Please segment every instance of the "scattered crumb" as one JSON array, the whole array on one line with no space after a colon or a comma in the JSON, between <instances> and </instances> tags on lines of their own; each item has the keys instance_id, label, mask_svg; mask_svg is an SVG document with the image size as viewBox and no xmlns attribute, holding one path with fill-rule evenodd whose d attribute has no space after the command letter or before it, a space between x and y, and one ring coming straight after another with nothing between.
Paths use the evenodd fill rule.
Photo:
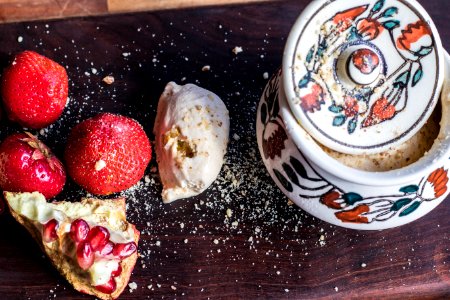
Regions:
<instances>
[{"instance_id":1,"label":"scattered crumb","mask_svg":"<svg viewBox=\"0 0 450 300\"><path fill-rule=\"evenodd\" d=\"M363 268L365 268L367 266L366 263L362 263L361 266Z\"/></svg>"},{"instance_id":2,"label":"scattered crumb","mask_svg":"<svg viewBox=\"0 0 450 300\"><path fill-rule=\"evenodd\" d=\"M17 39L18 42L21 43L23 42L23 37L21 36L20 35Z\"/></svg>"},{"instance_id":3,"label":"scattered crumb","mask_svg":"<svg viewBox=\"0 0 450 300\"><path fill-rule=\"evenodd\" d=\"M237 46L233 48L232 51L235 55L237 55L242 52L243 52L243 48L239 46Z\"/></svg>"},{"instance_id":4,"label":"scattered crumb","mask_svg":"<svg viewBox=\"0 0 450 300\"><path fill-rule=\"evenodd\" d=\"M210 66L208 65L204 65L206 66L203 66L201 70L204 72L210 71Z\"/></svg>"},{"instance_id":5,"label":"scattered crumb","mask_svg":"<svg viewBox=\"0 0 450 300\"><path fill-rule=\"evenodd\" d=\"M263 79L267 80L269 77L269 76L268 72L264 72L263 75Z\"/></svg>"},{"instance_id":6,"label":"scattered crumb","mask_svg":"<svg viewBox=\"0 0 450 300\"><path fill-rule=\"evenodd\" d=\"M238 134L234 133L233 135L233 139L237 141L241 138L240 137Z\"/></svg>"},{"instance_id":7,"label":"scattered crumb","mask_svg":"<svg viewBox=\"0 0 450 300\"><path fill-rule=\"evenodd\" d=\"M337 290L339 290L337 286L333 288L335 289L334 290L337 292L339 291Z\"/></svg>"},{"instance_id":8,"label":"scattered crumb","mask_svg":"<svg viewBox=\"0 0 450 300\"><path fill-rule=\"evenodd\" d=\"M137 289L137 285L136 282L132 282L128 284L129 289L130 287L129 292L131 293L135 290Z\"/></svg>"},{"instance_id":9,"label":"scattered crumb","mask_svg":"<svg viewBox=\"0 0 450 300\"><path fill-rule=\"evenodd\" d=\"M102 81L107 84L109 85L113 83L114 83L115 80L113 76L109 75L107 76L105 76Z\"/></svg>"},{"instance_id":10,"label":"scattered crumb","mask_svg":"<svg viewBox=\"0 0 450 300\"><path fill-rule=\"evenodd\" d=\"M217 245L219 242L216 238L215 240L214 238L213 243Z\"/></svg>"},{"instance_id":11,"label":"scattered crumb","mask_svg":"<svg viewBox=\"0 0 450 300\"><path fill-rule=\"evenodd\" d=\"M226 214L228 218L231 218L232 214L233 214L231 209L229 207L226 211Z\"/></svg>"},{"instance_id":12,"label":"scattered crumb","mask_svg":"<svg viewBox=\"0 0 450 300\"><path fill-rule=\"evenodd\" d=\"M171 285L171 289L174 290L178 289L174 286L172 285Z\"/></svg>"}]
</instances>

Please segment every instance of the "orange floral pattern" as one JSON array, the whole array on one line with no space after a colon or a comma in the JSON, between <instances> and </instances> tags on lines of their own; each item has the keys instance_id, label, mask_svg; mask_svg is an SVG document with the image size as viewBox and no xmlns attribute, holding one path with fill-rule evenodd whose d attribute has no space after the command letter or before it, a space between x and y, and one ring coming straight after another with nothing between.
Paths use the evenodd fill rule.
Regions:
<instances>
[{"instance_id":1,"label":"orange floral pattern","mask_svg":"<svg viewBox=\"0 0 450 300\"><path fill-rule=\"evenodd\" d=\"M415 23L408 24L405 29L401 31L402 33L397 40L397 48L405 50L412 50L412 45L418 41L423 37L427 35L431 36L431 30L426 22L420 20Z\"/></svg>"},{"instance_id":2,"label":"orange floral pattern","mask_svg":"<svg viewBox=\"0 0 450 300\"><path fill-rule=\"evenodd\" d=\"M345 103L344 112L345 116L350 118L358 114L359 108L358 102L355 98L348 96L345 99Z\"/></svg>"},{"instance_id":3,"label":"orange floral pattern","mask_svg":"<svg viewBox=\"0 0 450 300\"><path fill-rule=\"evenodd\" d=\"M369 206L365 205L360 205L352 209L335 213L336 217L342 221L342 222L359 223L369 223L369 221L367 217L361 215L370 211Z\"/></svg>"},{"instance_id":4,"label":"orange floral pattern","mask_svg":"<svg viewBox=\"0 0 450 300\"><path fill-rule=\"evenodd\" d=\"M360 6L343 11L335 15L332 20L337 26L340 31L344 31L345 30L351 26L353 21L360 15L367 10L368 6L366 5L362 5L364 6Z\"/></svg>"},{"instance_id":5,"label":"orange floral pattern","mask_svg":"<svg viewBox=\"0 0 450 300\"><path fill-rule=\"evenodd\" d=\"M300 105L304 111L314 112L316 110L320 110L321 105L325 103L324 99L323 101L324 95L323 90L321 86L314 82L310 88L311 93L304 95L301 96L301 101Z\"/></svg>"},{"instance_id":6,"label":"orange floral pattern","mask_svg":"<svg viewBox=\"0 0 450 300\"><path fill-rule=\"evenodd\" d=\"M442 169L444 168L439 168L433 172L428 176L427 181L433 186L434 190L434 196L437 198L443 195L447 190L447 185L448 181L447 170Z\"/></svg>"},{"instance_id":7,"label":"orange floral pattern","mask_svg":"<svg viewBox=\"0 0 450 300\"><path fill-rule=\"evenodd\" d=\"M367 40L372 40L378 37L378 35L382 33L384 29L382 25L378 20L370 18L360 20L357 24L357 28L358 32L361 36L363 38Z\"/></svg>"},{"instance_id":8,"label":"orange floral pattern","mask_svg":"<svg viewBox=\"0 0 450 300\"><path fill-rule=\"evenodd\" d=\"M320 198L320 202L325 205L331 208L336 209L341 209L341 207L340 203L336 201L336 200L340 199L341 195L338 191L334 190L331 191L325 194Z\"/></svg>"},{"instance_id":9,"label":"orange floral pattern","mask_svg":"<svg viewBox=\"0 0 450 300\"><path fill-rule=\"evenodd\" d=\"M362 127L368 127L382 122L386 120L392 119L395 115L396 114L396 110L395 106L389 103L388 99L383 97L383 98L378 99L373 105L366 119L362 122Z\"/></svg>"}]
</instances>

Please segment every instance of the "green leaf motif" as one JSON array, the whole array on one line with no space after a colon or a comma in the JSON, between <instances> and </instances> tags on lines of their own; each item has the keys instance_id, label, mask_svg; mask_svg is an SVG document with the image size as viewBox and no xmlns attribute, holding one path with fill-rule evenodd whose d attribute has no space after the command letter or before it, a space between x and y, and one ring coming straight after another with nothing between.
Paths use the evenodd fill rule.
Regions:
<instances>
[{"instance_id":1,"label":"green leaf motif","mask_svg":"<svg viewBox=\"0 0 450 300\"><path fill-rule=\"evenodd\" d=\"M412 87L413 85L413 87L420 81L423 76L423 71L421 65L418 70L415 73L413 77Z\"/></svg>"},{"instance_id":2,"label":"green leaf motif","mask_svg":"<svg viewBox=\"0 0 450 300\"><path fill-rule=\"evenodd\" d=\"M415 201L408 207L402 211L399 215L400 217L408 215L415 211L420 205L422 203L418 201Z\"/></svg>"},{"instance_id":3,"label":"green leaf motif","mask_svg":"<svg viewBox=\"0 0 450 300\"><path fill-rule=\"evenodd\" d=\"M277 117L279 113L279 105L278 96L277 94L276 98L273 103L272 113L272 117Z\"/></svg>"},{"instance_id":4,"label":"green leaf motif","mask_svg":"<svg viewBox=\"0 0 450 300\"><path fill-rule=\"evenodd\" d=\"M286 177L281 174L277 169L273 169L273 171L278 180L285 189L289 192L293 192L293 188L291 183L286 179Z\"/></svg>"},{"instance_id":5,"label":"green leaf motif","mask_svg":"<svg viewBox=\"0 0 450 300\"><path fill-rule=\"evenodd\" d=\"M353 133L355 131L357 124L357 117L352 118L350 121L349 121L347 129L349 134Z\"/></svg>"},{"instance_id":6,"label":"green leaf motif","mask_svg":"<svg viewBox=\"0 0 450 300\"><path fill-rule=\"evenodd\" d=\"M399 189L401 190L398 191L405 193L405 194L409 194L414 193L418 191L419 187L418 185L407 185L409 186L405 186Z\"/></svg>"},{"instance_id":7,"label":"green leaf motif","mask_svg":"<svg viewBox=\"0 0 450 300\"><path fill-rule=\"evenodd\" d=\"M330 111L334 113L339 113L343 111L343 107L340 105L338 106L334 104L332 105L328 108L329 110Z\"/></svg>"},{"instance_id":8,"label":"green leaf motif","mask_svg":"<svg viewBox=\"0 0 450 300\"><path fill-rule=\"evenodd\" d=\"M347 38L347 41L350 42L357 40L360 40L362 37L360 33L358 31L356 27L352 27L350 31L350 33Z\"/></svg>"},{"instance_id":9,"label":"green leaf motif","mask_svg":"<svg viewBox=\"0 0 450 300\"><path fill-rule=\"evenodd\" d=\"M333 122L333 126L341 126L345 123L346 119L347 118L343 115L339 115L335 117L334 116Z\"/></svg>"},{"instance_id":10,"label":"green leaf motif","mask_svg":"<svg viewBox=\"0 0 450 300\"><path fill-rule=\"evenodd\" d=\"M306 57L306 62L309 63L311 62L314 54L315 48L314 50L314 45L309 51Z\"/></svg>"},{"instance_id":11,"label":"green leaf motif","mask_svg":"<svg viewBox=\"0 0 450 300\"><path fill-rule=\"evenodd\" d=\"M317 54L319 57L322 57L324 52L325 52L328 46L326 40L325 39L321 41L323 42L320 42L318 49Z\"/></svg>"},{"instance_id":12,"label":"green leaf motif","mask_svg":"<svg viewBox=\"0 0 450 300\"><path fill-rule=\"evenodd\" d=\"M352 205L359 201L363 200L363 197L360 195L356 193L352 192L344 194L343 193L342 197L348 205Z\"/></svg>"},{"instance_id":13,"label":"green leaf motif","mask_svg":"<svg viewBox=\"0 0 450 300\"><path fill-rule=\"evenodd\" d=\"M299 184L298 178L295 172L289 164L283 162L282 167L288 177L291 181L292 182L298 186Z\"/></svg>"},{"instance_id":14,"label":"green leaf motif","mask_svg":"<svg viewBox=\"0 0 450 300\"><path fill-rule=\"evenodd\" d=\"M402 198L404 199L397 200L393 205L390 210L391 211L397 211L399 210L406 205L407 205L412 202L412 199L406 198Z\"/></svg>"},{"instance_id":15,"label":"green leaf motif","mask_svg":"<svg viewBox=\"0 0 450 300\"><path fill-rule=\"evenodd\" d=\"M296 157L291 156L290 158L290 162L296 173L303 178L307 179L308 177L306 169L304 167L300 161L295 158Z\"/></svg>"},{"instance_id":16,"label":"green leaf motif","mask_svg":"<svg viewBox=\"0 0 450 300\"><path fill-rule=\"evenodd\" d=\"M407 84L409 80L410 76L410 71L405 71L397 77L394 83L394 86L397 87L406 87Z\"/></svg>"},{"instance_id":17,"label":"green leaf motif","mask_svg":"<svg viewBox=\"0 0 450 300\"><path fill-rule=\"evenodd\" d=\"M385 4L385 0L379 0L374 6L371 11L373 12L371 13L376 13L380 11L384 5Z\"/></svg>"},{"instance_id":18,"label":"green leaf motif","mask_svg":"<svg viewBox=\"0 0 450 300\"><path fill-rule=\"evenodd\" d=\"M299 88L303 88L307 87L307 86L310 81L311 77L310 78L310 74L309 72L299 81L298 86Z\"/></svg>"},{"instance_id":19,"label":"green leaf motif","mask_svg":"<svg viewBox=\"0 0 450 300\"><path fill-rule=\"evenodd\" d=\"M396 7L390 7L384 11L382 15L382 17L391 17L396 14L398 13L398 8Z\"/></svg>"},{"instance_id":20,"label":"green leaf motif","mask_svg":"<svg viewBox=\"0 0 450 300\"><path fill-rule=\"evenodd\" d=\"M267 118L267 107L266 103L263 103L261 106L261 114L260 112L261 122L262 124L266 124Z\"/></svg>"},{"instance_id":21,"label":"green leaf motif","mask_svg":"<svg viewBox=\"0 0 450 300\"><path fill-rule=\"evenodd\" d=\"M388 30L392 30L400 26L400 21L396 20L390 20L382 23L383 27L387 29Z\"/></svg>"},{"instance_id":22,"label":"green leaf motif","mask_svg":"<svg viewBox=\"0 0 450 300\"><path fill-rule=\"evenodd\" d=\"M433 47L431 46L429 47L421 47L421 49L417 52L415 52L415 55L422 57L427 55L431 53L433 49Z\"/></svg>"}]
</instances>

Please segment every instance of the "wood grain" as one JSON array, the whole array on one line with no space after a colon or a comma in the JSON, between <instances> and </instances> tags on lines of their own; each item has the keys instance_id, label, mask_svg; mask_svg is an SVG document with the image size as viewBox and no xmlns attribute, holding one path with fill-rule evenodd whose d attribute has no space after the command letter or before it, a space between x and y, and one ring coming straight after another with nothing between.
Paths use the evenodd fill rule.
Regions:
<instances>
[{"instance_id":1,"label":"wood grain","mask_svg":"<svg viewBox=\"0 0 450 300\"><path fill-rule=\"evenodd\" d=\"M207 6L220 5L226 5L242 3L252 3L270 1L280 1L278 0L135 0L46 0L0 0L0 23L47 19L55 19L79 16L87 16L111 14L125 12L147 11Z\"/></svg>"},{"instance_id":2,"label":"wood grain","mask_svg":"<svg viewBox=\"0 0 450 300\"><path fill-rule=\"evenodd\" d=\"M85 16L106 14L108 12L106 0L34 0L30 1L26 0L0 0L0 22L4 23L22 21L28 20L49 19L61 18L77 16Z\"/></svg>"},{"instance_id":3,"label":"wood grain","mask_svg":"<svg viewBox=\"0 0 450 300\"><path fill-rule=\"evenodd\" d=\"M142 254L131 278L137 285L137 290L124 292L120 299L402 299L450 299L450 199L446 200L432 212L411 224L385 231L367 232L342 229L317 220L288 202L269 177L259 156L255 134L256 105L267 81L262 74L273 74L279 67L287 35L296 18L309 1L305 0L290 0L271 3L223 6L47 21L6 24L0 26L0 69L6 65L13 54L26 49L35 50L59 62L67 68L70 80L70 102L62 118L40 138L61 157L68 133L76 123L105 110L133 117L141 123L151 139L158 98L167 82L173 80L179 83L191 82L212 90L222 98L230 111L231 121L231 138L225 166L218 181L202 195L166 205L162 204L160 195L161 189L154 159L146 173L150 182L126 193L129 217L142 233L138 251ZM7 212L0 216L0 299L92 299L74 291L43 256L36 244ZM422 2L436 23L446 48L450 49L450 19L447 15L447 0L427 0ZM75 200L85 194L70 180L61 197ZM0 123L0 140L21 128L2 119ZM113 75L117 81L110 87L100 82L105 75ZM237 45L245 50L237 56L230 51ZM203 65L211 65L210 72L202 72ZM232 211L231 217L226 216L228 208ZM318 242L323 235L325 244Z\"/></svg>"},{"instance_id":4,"label":"wood grain","mask_svg":"<svg viewBox=\"0 0 450 300\"><path fill-rule=\"evenodd\" d=\"M111 0L107 0L108 10L110 13L123 12L137 11L152 10L173 9L177 9L190 7L194 7L222 5L227 5L241 3L253 3L269 1L280 1L278 0L139 0L133 1Z\"/></svg>"}]
</instances>

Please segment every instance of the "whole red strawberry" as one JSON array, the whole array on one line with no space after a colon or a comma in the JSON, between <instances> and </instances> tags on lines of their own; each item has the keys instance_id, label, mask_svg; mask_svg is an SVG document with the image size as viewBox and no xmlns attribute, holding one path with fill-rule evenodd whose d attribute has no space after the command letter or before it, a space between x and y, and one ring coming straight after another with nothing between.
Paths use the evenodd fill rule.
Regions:
<instances>
[{"instance_id":1,"label":"whole red strawberry","mask_svg":"<svg viewBox=\"0 0 450 300\"><path fill-rule=\"evenodd\" d=\"M55 157L47 146L30 133L17 133L7 137L0 145L0 187L3 191L18 192L30 192L37 191L43 194L47 199L55 196L62 191L66 178L64 167L61 162Z\"/></svg>"},{"instance_id":2,"label":"whole red strawberry","mask_svg":"<svg viewBox=\"0 0 450 300\"><path fill-rule=\"evenodd\" d=\"M28 128L37 129L45 127L56 121L62 113L68 99L68 78L66 70L60 65L52 60L33 51L25 51L16 55L11 65L3 72L1 91L6 114L11 121L17 122L21 125Z\"/></svg>"},{"instance_id":3,"label":"whole red strawberry","mask_svg":"<svg viewBox=\"0 0 450 300\"><path fill-rule=\"evenodd\" d=\"M103 113L86 120L74 127L70 133L65 151L65 159L68 172L75 182L91 193L99 195L106 195L124 190L132 186L139 181L142 177L151 157L151 146L147 136L138 122L128 117L107 113Z\"/></svg>"}]
</instances>

